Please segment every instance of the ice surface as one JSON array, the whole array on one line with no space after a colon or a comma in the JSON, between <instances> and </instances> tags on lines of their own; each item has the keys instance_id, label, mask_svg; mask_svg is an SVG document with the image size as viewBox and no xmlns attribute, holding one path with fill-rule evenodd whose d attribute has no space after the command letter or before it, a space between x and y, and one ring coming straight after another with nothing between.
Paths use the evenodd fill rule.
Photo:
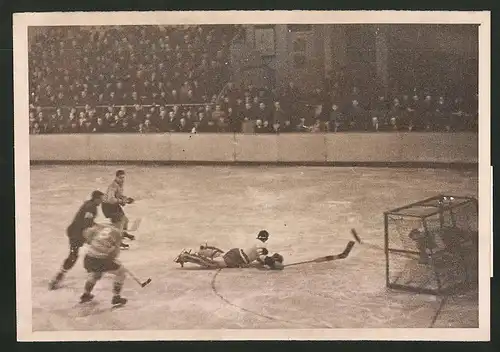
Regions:
<instances>
[{"instance_id":1,"label":"ice surface","mask_svg":"<svg viewBox=\"0 0 500 352\"><path fill-rule=\"evenodd\" d=\"M183 248L195 248L206 242L226 249L244 245L263 228L271 233L269 249L283 254L286 262L302 261L340 252L351 238L349 231L353 226L365 242L383 246L383 211L442 193L477 197L478 172L444 170L305 167L249 167L92 165L88 166L32 166L31 171L31 217L33 324L35 331L74 330L141 330L190 329L338 328L429 327L441 301L425 295L388 291L385 287L385 258L382 251L357 244L347 259L332 262L294 266L278 272L260 271L256 269L224 269L214 278L216 271L198 269L188 264L182 269L172 261ZM95 288L95 303L82 306L78 304L86 275L82 265L83 251L76 265L68 274L62 288L48 292L48 283L60 267L69 249L65 230L78 208L94 189L105 190L119 166L128 172L124 192L138 200L125 208L130 219L142 217L143 221L130 250L122 252L121 261L143 280L152 277L152 283L143 289L129 278L122 293L130 302L119 310L110 310L112 277L106 276ZM449 298L435 322L434 327L478 327L478 299L475 291Z\"/></svg>"}]
</instances>

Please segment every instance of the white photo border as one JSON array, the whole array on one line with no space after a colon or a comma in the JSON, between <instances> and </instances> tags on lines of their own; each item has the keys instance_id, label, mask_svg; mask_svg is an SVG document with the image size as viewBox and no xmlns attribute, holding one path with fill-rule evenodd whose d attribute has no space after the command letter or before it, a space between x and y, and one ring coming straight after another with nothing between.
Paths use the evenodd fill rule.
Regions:
<instances>
[{"instance_id":1,"label":"white photo border","mask_svg":"<svg viewBox=\"0 0 500 352\"><path fill-rule=\"evenodd\" d=\"M201 340L395 340L448 341L488 341L490 337L490 275L492 271L492 212L492 175L490 165L490 54L490 11L470 12L448 11L196 11L156 12L92 12L18 13L13 15L14 75L14 118L16 223L17 341L72 341ZM479 329L361 329L247 330L176 330L154 331L77 331L32 332L31 263L30 236L30 165L28 123L28 35L28 26L67 26L202 24L271 24L351 24L355 23L366 24L479 24L479 207L480 211L479 236Z\"/></svg>"}]
</instances>

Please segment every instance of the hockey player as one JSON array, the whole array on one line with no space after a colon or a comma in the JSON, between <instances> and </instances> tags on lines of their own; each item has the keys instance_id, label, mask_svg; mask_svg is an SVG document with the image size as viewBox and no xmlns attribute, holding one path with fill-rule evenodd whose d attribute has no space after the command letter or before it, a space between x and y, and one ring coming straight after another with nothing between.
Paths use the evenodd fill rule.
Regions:
<instances>
[{"instance_id":1,"label":"hockey player","mask_svg":"<svg viewBox=\"0 0 500 352\"><path fill-rule=\"evenodd\" d=\"M97 208L102 202L104 194L100 191L96 190L92 192L91 199L84 202L84 203L79 209L72 222L67 229L67 235L69 239L69 255L64 261L61 269L57 274L55 278L50 282L49 287L50 290L54 290L63 278L67 271L73 267L77 260L79 254L79 250L85 242L83 235L84 230L95 225L94 221L97 215Z\"/></svg>"},{"instance_id":2,"label":"hockey player","mask_svg":"<svg viewBox=\"0 0 500 352\"><path fill-rule=\"evenodd\" d=\"M126 232L128 225L128 218L126 217L122 207L126 205L134 202L134 199L124 195L125 170L118 170L115 175L115 179L110 185L107 190L105 198L102 204L102 210L105 217L110 219L119 217L124 223L124 229L123 236L132 240L136 237ZM126 250L129 246L123 242L120 246Z\"/></svg>"},{"instance_id":3,"label":"hockey player","mask_svg":"<svg viewBox=\"0 0 500 352\"><path fill-rule=\"evenodd\" d=\"M419 253L419 264L428 264L429 260L429 256L428 251L433 249L437 246L432 238L427 232L423 226L421 226L411 230L408 235L409 238L414 241Z\"/></svg>"},{"instance_id":4,"label":"hockey player","mask_svg":"<svg viewBox=\"0 0 500 352\"><path fill-rule=\"evenodd\" d=\"M463 255L462 252L468 241L475 245L474 240L477 239L477 233L466 231L455 226L446 226L428 231L422 225L418 228L410 230L408 237L414 241L419 253L419 264L428 264L430 259L429 255L443 250L450 254L459 255Z\"/></svg>"},{"instance_id":5,"label":"hockey player","mask_svg":"<svg viewBox=\"0 0 500 352\"><path fill-rule=\"evenodd\" d=\"M186 262L194 263L203 267L212 269L221 268L242 268L247 267L256 262L271 269L283 269L283 258L280 254L276 253L272 256L268 256L268 251L266 247L266 243L269 238L269 233L265 230L258 232L257 243L246 249L237 248L233 248L226 252L216 247L206 245L200 246L200 250L195 253L184 251L173 261L182 265Z\"/></svg>"},{"instance_id":6,"label":"hockey player","mask_svg":"<svg viewBox=\"0 0 500 352\"><path fill-rule=\"evenodd\" d=\"M92 291L97 281L101 279L103 274L107 272L114 274L115 276L113 287L113 291L112 306L125 305L128 300L120 296L126 275L124 267L115 261L120 252L122 237L122 230L124 223L124 219L117 214L111 219L113 225L96 225L85 230L84 235L89 247L84 259L84 267L88 273L88 277L84 287L84 292L80 298L81 303L89 302L94 298Z\"/></svg>"}]
</instances>

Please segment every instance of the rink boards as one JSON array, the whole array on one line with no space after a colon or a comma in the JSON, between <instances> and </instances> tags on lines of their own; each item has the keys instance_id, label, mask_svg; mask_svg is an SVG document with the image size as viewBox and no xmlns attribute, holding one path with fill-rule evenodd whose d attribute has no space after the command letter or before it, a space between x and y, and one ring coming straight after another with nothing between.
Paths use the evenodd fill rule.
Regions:
<instances>
[{"instance_id":1,"label":"rink boards","mask_svg":"<svg viewBox=\"0 0 500 352\"><path fill-rule=\"evenodd\" d=\"M87 162L99 161L164 162L265 163L293 163L316 164L355 163L421 163L466 164L473 165L478 163L478 135L474 133L391 133L285 134L279 135L269 134L185 134L181 133L151 134L102 134L30 135L30 161L35 162Z\"/></svg>"}]
</instances>

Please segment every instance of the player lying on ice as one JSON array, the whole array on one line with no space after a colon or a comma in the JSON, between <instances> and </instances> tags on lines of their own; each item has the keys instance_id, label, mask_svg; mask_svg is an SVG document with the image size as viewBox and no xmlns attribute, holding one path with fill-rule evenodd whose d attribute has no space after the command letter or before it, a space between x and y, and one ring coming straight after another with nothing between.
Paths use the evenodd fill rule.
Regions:
<instances>
[{"instance_id":1,"label":"player lying on ice","mask_svg":"<svg viewBox=\"0 0 500 352\"><path fill-rule=\"evenodd\" d=\"M257 243L247 249L233 248L226 252L216 247L205 245L200 246L199 251L194 253L190 251L182 251L173 262L179 263L183 267L184 263L192 263L209 269L232 268L244 268L254 264L258 264L272 270L280 270L284 268L283 263L283 258L280 254L276 253L268 257L268 251L266 247L266 243L269 238L269 233L265 230L258 232Z\"/></svg>"}]
</instances>

